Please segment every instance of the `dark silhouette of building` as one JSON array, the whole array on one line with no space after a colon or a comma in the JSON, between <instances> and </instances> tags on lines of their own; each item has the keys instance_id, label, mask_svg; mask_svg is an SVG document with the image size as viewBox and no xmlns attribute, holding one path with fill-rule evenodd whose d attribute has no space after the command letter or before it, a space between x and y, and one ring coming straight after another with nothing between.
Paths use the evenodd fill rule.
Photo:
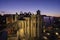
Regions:
<instances>
[{"instance_id":1,"label":"dark silhouette of building","mask_svg":"<svg viewBox=\"0 0 60 40\"><path fill-rule=\"evenodd\" d=\"M0 30L4 30L2 29L6 28L6 17L1 15L0 16Z\"/></svg>"}]
</instances>

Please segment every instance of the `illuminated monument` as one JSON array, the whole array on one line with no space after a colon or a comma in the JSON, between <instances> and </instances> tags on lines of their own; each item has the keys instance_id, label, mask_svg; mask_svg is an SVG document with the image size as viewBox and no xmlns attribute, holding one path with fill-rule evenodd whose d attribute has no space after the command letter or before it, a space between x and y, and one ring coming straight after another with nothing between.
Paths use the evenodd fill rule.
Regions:
<instances>
[{"instance_id":1,"label":"illuminated monument","mask_svg":"<svg viewBox=\"0 0 60 40\"><path fill-rule=\"evenodd\" d=\"M31 39L32 40L37 39L37 40L41 37L42 31L42 19L40 13L39 9L37 12L37 14L30 14L30 12L28 13L22 14L21 13L19 17L21 17L19 19L21 20L18 20L18 24L20 28L18 32L16 33L18 33L18 37L22 38L22 40L24 39L27 40Z\"/></svg>"}]
</instances>

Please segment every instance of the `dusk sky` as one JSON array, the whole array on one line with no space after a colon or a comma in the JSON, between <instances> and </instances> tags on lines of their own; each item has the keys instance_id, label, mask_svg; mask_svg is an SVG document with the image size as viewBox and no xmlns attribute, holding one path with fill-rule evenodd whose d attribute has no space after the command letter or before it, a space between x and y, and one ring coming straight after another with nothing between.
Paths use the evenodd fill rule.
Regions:
<instances>
[{"instance_id":1,"label":"dusk sky","mask_svg":"<svg viewBox=\"0 0 60 40\"><path fill-rule=\"evenodd\" d=\"M42 15L50 15L50 16L60 16L60 0L0 0L0 14L2 14L2 13L4 14L4 13L11 13L12 14L17 12L19 13L21 10L22 12L29 12L29 11L34 13L36 13L36 12L39 9L40 10ZM3 12L5 12L3 13Z\"/></svg>"}]
</instances>

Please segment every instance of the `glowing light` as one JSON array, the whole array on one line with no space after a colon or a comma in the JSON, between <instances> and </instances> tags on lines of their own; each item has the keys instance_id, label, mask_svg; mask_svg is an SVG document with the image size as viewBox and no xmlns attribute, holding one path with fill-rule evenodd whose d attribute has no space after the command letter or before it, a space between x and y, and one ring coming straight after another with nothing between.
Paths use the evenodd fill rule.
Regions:
<instances>
[{"instance_id":1,"label":"glowing light","mask_svg":"<svg viewBox=\"0 0 60 40\"><path fill-rule=\"evenodd\" d=\"M59 35L59 33L57 32L54 34Z\"/></svg>"},{"instance_id":2,"label":"glowing light","mask_svg":"<svg viewBox=\"0 0 60 40\"><path fill-rule=\"evenodd\" d=\"M49 39L45 36L42 38L47 39Z\"/></svg>"},{"instance_id":3,"label":"glowing light","mask_svg":"<svg viewBox=\"0 0 60 40\"><path fill-rule=\"evenodd\" d=\"M47 35L50 35L50 33L47 33Z\"/></svg>"},{"instance_id":4,"label":"glowing light","mask_svg":"<svg viewBox=\"0 0 60 40\"><path fill-rule=\"evenodd\" d=\"M45 30L44 28L43 32L47 31Z\"/></svg>"}]
</instances>

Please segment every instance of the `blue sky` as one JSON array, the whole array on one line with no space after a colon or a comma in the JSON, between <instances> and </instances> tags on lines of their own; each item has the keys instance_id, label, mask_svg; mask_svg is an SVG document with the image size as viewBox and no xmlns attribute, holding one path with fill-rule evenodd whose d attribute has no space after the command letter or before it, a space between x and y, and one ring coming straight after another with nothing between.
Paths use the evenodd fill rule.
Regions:
<instances>
[{"instance_id":1,"label":"blue sky","mask_svg":"<svg viewBox=\"0 0 60 40\"><path fill-rule=\"evenodd\" d=\"M12 13L12 14L16 12L20 13L19 12L21 11L26 12L30 12L28 11L35 13L37 13L35 12L39 9L41 12L41 14L46 15L56 16L60 16L60 0L0 0L0 13L1 15L1 11L8 12L8 13Z\"/></svg>"}]
</instances>

